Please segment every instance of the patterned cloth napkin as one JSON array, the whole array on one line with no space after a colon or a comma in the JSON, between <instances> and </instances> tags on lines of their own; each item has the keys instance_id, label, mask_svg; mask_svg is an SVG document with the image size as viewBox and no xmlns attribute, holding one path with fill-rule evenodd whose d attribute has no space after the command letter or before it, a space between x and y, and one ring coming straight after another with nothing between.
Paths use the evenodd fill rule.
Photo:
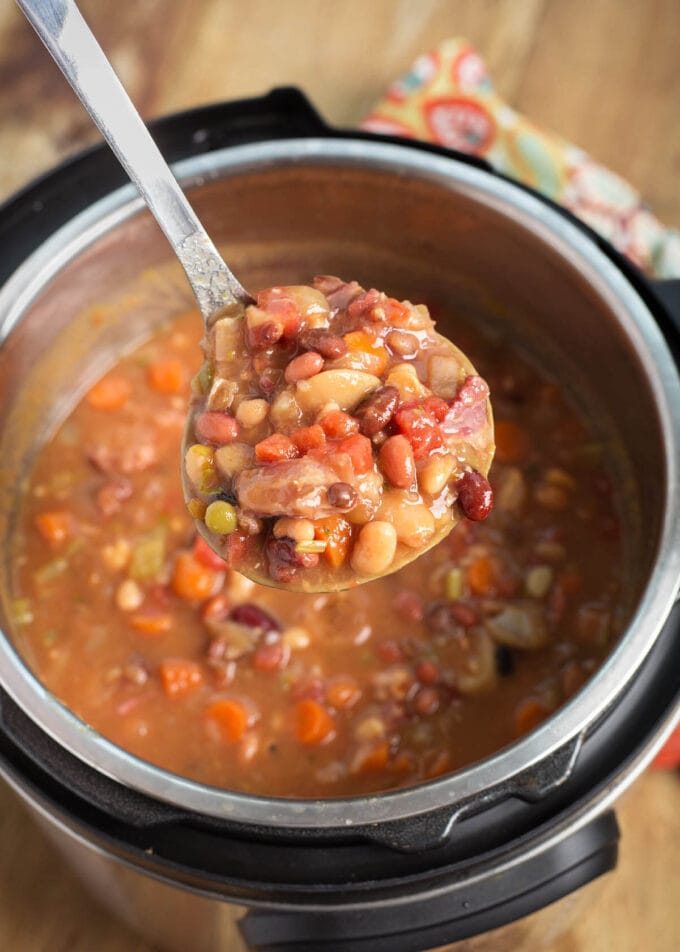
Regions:
<instances>
[{"instance_id":1,"label":"patterned cloth napkin","mask_svg":"<svg viewBox=\"0 0 680 952\"><path fill-rule=\"evenodd\" d=\"M496 169L529 185L570 210L651 275L659 277L680 277L680 231L665 228L646 206L640 195L629 183L556 134L538 127L507 105L495 91L482 58L464 39L445 40L434 50L419 57L406 74L390 86L386 94L362 124L364 130L426 140L486 158Z\"/></svg>"}]
</instances>

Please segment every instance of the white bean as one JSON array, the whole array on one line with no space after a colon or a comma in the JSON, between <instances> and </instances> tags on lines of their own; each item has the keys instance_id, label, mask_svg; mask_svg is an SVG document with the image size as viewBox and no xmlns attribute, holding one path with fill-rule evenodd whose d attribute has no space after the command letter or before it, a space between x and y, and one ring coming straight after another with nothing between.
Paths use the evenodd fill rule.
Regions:
<instances>
[{"instance_id":1,"label":"white bean","mask_svg":"<svg viewBox=\"0 0 680 952\"><path fill-rule=\"evenodd\" d=\"M386 571L392 563L396 551L397 535L395 528L391 523L384 521L374 521L366 524L361 529L351 555L351 565L356 572L363 575L376 576Z\"/></svg>"}]
</instances>

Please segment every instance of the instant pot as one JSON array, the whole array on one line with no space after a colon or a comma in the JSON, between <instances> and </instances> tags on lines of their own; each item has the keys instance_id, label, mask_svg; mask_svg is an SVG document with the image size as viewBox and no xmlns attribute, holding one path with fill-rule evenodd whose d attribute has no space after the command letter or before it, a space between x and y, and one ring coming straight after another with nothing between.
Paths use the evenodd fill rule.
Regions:
<instances>
[{"instance_id":1,"label":"instant pot","mask_svg":"<svg viewBox=\"0 0 680 952\"><path fill-rule=\"evenodd\" d=\"M95 893L147 937L179 952L224 950L416 952L484 933L548 905L615 867L619 832L612 805L658 750L680 715L680 505L677 482L680 459L680 282L651 283L602 239L562 209L472 157L418 142L330 129L296 90L281 89L259 99L210 106L157 121L151 130L211 235L248 287L307 280L316 272L337 273L406 296L409 288L428 288L478 320L500 340L515 341L568 391L599 428L624 487L626 576L620 607L626 630L600 670L575 697L532 733L487 759L421 786L370 796L322 801L256 797L212 788L170 774L127 754L83 724L38 683L15 649L21 634L10 626L11 548L22 478L42 437L113 358L192 300L162 235L106 147L100 146L76 157L22 191L0 210L0 380L2 388L0 431L0 529L5 557L0 578L5 636L0 638L0 772Z\"/></svg>"}]
</instances>

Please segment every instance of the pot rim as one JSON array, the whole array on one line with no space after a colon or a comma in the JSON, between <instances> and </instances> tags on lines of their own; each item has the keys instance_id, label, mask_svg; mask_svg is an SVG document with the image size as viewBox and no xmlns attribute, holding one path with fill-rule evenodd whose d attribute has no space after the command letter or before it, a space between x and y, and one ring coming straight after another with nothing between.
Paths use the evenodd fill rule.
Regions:
<instances>
[{"instance_id":1,"label":"pot rim","mask_svg":"<svg viewBox=\"0 0 680 952\"><path fill-rule=\"evenodd\" d=\"M515 793L523 788L522 773L541 774L543 794L570 775L584 737L611 706L648 656L675 600L680 567L680 496L677 492L680 462L680 418L672 412L680 403L680 379L668 348L647 306L623 273L577 225L524 187L453 158L418 151L405 145L330 137L286 139L229 147L175 163L173 170L185 189L228 176L302 164L339 165L417 177L459 192L503 214L519 216L520 223L575 267L612 311L638 353L655 399L666 455L664 520L656 554L656 567L626 631L607 659L581 692L532 733L495 754L447 776L419 786L360 797L308 800L256 796L219 789L180 777L129 754L93 730L55 698L35 677L6 637L0 638L0 666L4 690L45 732L77 758L117 782L159 800L199 813L245 824L297 828L350 828L411 818L448 805L453 817L464 805L495 790ZM21 264L0 291L0 344L52 278L91 243L145 207L131 184L109 193L58 229Z\"/></svg>"}]
</instances>

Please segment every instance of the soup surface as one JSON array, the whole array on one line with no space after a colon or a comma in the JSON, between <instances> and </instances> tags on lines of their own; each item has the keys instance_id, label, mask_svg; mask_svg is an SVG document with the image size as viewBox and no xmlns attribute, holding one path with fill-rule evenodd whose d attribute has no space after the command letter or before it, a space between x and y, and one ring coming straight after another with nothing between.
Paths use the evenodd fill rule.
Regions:
<instances>
[{"instance_id":1,"label":"soup surface","mask_svg":"<svg viewBox=\"0 0 680 952\"><path fill-rule=\"evenodd\" d=\"M486 522L461 522L443 542L395 574L341 593L308 595L260 587L238 575L199 539L183 502L180 481L180 445L192 373L198 369L200 320L192 313L172 323L118 365L90 391L40 452L27 484L16 553L14 618L17 644L38 677L88 724L130 752L178 774L224 788L281 796L332 797L406 786L439 776L500 749L539 724L580 688L606 655L623 622L617 617L622 553L611 477L603 467L602 447L554 384L540 377L518 354L483 339L477 331L457 332L455 337L490 384L496 422L497 455L490 475L496 506Z\"/></svg>"}]
</instances>

